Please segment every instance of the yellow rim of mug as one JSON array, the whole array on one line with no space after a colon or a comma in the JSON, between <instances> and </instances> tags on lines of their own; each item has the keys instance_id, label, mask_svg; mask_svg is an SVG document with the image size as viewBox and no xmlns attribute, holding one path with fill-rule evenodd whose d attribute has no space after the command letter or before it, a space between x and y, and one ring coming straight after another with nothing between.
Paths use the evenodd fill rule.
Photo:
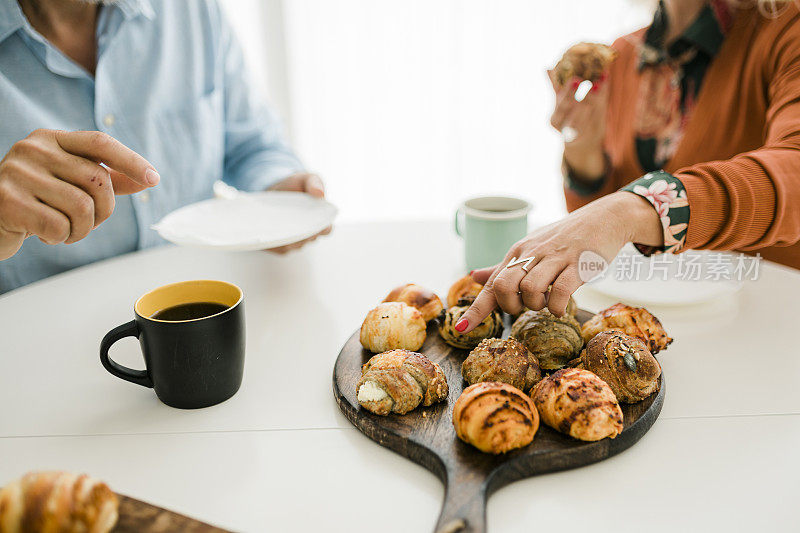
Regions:
<instances>
[{"instance_id":1,"label":"yellow rim of mug","mask_svg":"<svg viewBox=\"0 0 800 533\"><path fill-rule=\"evenodd\" d=\"M519 218L525 215L531 211L533 207L531 203L520 198L501 196L482 196L470 198L462 203L460 209L462 213L471 217L489 220L509 220ZM515 204L510 211L494 211L488 209L503 209L503 203L508 204Z\"/></svg>"},{"instance_id":2,"label":"yellow rim of mug","mask_svg":"<svg viewBox=\"0 0 800 533\"><path fill-rule=\"evenodd\" d=\"M139 316L152 322L173 323L190 322L208 319L225 313L236 307L243 300L243 291L237 285L227 282L215 280L192 280L173 283L156 288L141 296L134 305L134 311ZM153 314L161 310L178 305L189 303L206 303L216 303L227 306L227 309L213 315L194 319L178 321L168 321L152 318Z\"/></svg>"}]
</instances>

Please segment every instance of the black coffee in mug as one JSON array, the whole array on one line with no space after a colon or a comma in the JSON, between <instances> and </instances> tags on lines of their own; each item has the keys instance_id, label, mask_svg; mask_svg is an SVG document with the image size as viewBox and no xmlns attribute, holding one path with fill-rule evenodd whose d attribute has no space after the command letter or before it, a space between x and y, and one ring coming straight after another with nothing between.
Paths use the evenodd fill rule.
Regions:
<instances>
[{"instance_id":1,"label":"black coffee in mug","mask_svg":"<svg viewBox=\"0 0 800 533\"><path fill-rule=\"evenodd\" d=\"M112 374L122 379L147 387L152 387L161 401L170 406L189 409L211 406L226 400L235 394L241 385L244 367L245 333L243 294L238 286L220 281L200 280L176 283L158 288L142 296L134 305L134 320L109 332L101 342L100 356L103 366ZM118 364L109 357L108 352L112 344L128 335L139 338L147 370L133 370Z\"/></svg>"}]
</instances>

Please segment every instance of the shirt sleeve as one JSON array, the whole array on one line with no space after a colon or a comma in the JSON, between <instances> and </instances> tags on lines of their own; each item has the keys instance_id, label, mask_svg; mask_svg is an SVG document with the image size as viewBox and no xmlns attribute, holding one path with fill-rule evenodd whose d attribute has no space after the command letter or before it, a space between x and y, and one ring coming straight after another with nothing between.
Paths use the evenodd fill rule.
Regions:
<instances>
[{"instance_id":1,"label":"shirt sleeve","mask_svg":"<svg viewBox=\"0 0 800 533\"><path fill-rule=\"evenodd\" d=\"M248 75L241 47L225 16L217 8L220 24L220 48L224 89L225 139L224 181L240 190L253 191L264 190L284 178L304 170L303 166L288 144L280 120L261 97L254 91Z\"/></svg>"},{"instance_id":2,"label":"shirt sleeve","mask_svg":"<svg viewBox=\"0 0 800 533\"><path fill-rule=\"evenodd\" d=\"M660 247L649 246L634 243L635 247L641 252L646 255L661 253L676 253L681 251L685 244L690 215L690 209L684 185L677 177L662 170L647 174L627 185L621 189L638 195L646 199L652 204L658 215L662 224L664 244Z\"/></svg>"},{"instance_id":3,"label":"shirt sleeve","mask_svg":"<svg viewBox=\"0 0 800 533\"><path fill-rule=\"evenodd\" d=\"M707 248L719 250L752 250L769 246L788 246L800 241L800 160L800 56L800 31L787 31L775 42L766 64L768 105L765 128L765 143L761 148L738 155L728 160L703 163L679 169L674 176L683 184L692 214L684 241L687 248ZM799 28L800 24L793 23L792 28Z\"/></svg>"}]
</instances>

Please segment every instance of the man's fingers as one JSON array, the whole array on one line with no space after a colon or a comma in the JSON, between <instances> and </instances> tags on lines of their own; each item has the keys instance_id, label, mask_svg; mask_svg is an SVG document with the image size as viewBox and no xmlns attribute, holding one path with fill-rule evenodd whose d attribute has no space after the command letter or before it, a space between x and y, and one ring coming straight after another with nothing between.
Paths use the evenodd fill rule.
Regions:
<instances>
[{"instance_id":1,"label":"man's fingers","mask_svg":"<svg viewBox=\"0 0 800 533\"><path fill-rule=\"evenodd\" d=\"M127 195L137 193L149 187L150 186L143 185L130 179L127 175L110 168L110 177L114 195Z\"/></svg>"},{"instance_id":2,"label":"man's fingers","mask_svg":"<svg viewBox=\"0 0 800 533\"><path fill-rule=\"evenodd\" d=\"M324 185L320 177L314 174L309 174L304 183L304 191L314 197L319 198L324 198L325 194Z\"/></svg>"},{"instance_id":3,"label":"man's fingers","mask_svg":"<svg viewBox=\"0 0 800 533\"><path fill-rule=\"evenodd\" d=\"M67 240L70 235L70 221L63 213L29 196L5 195L0 199L0 210L4 212L3 227L8 232L20 233L26 236L30 234L38 236L45 244L58 244Z\"/></svg>"},{"instance_id":4,"label":"man's fingers","mask_svg":"<svg viewBox=\"0 0 800 533\"><path fill-rule=\"evenodd\" d=\"M482 285L486 284L499 265L495 265L493 266L484 268L473 271L470 275L474 281Z\"/></svg>"},{"instance_id":5,"label":"man's fingers","mask_svg":"<svg viewBox=\"0 0 800 533\"><path fill-rule=\"evenodd\" d=\"M60 157L54 158L51 165L52 171L58 179L79 188L88 194L94 202L94 220L93 227L96 227L110 217L115 207L114 189L109 170L98 164L87 159L64 152Z\"/></svg>"},{"instance_id":6,"label":"man's fingers","mask_svg":"<svg viewBox=\"0 0 800 533\"><path fill-rule=\"evenodd\" d=\"M69 220L69 235L64 241L67 245L81 240L87 236L95 226L95 201L87 192L63 180L50 176L35 179L30 193L43 203L63 213Z\"/></svg>"},{"instance_id":7,"label":"man's fingers","mask_svg":"<svg viewBox=\"0 0 800 533\"><path fill-rule=\"evenodd\" d=\"M565 312L571 295L583 284L578 273L577 268L572 265L563 270L553 283L549 293L548 304L548 308L555 316L562 316Z\"/></svg>"},{"instance_id":8,"label":"man's fingers","mask_svg":"<svg viewBox=\"0 0 800 533\"><path fill-rule=\"evenodd\" d=\"M126 175L129 179L142 186L149 187L156 185L159 181L160 177L155 169L146 159L107 134L96 131L78 131L74 132L60 131L52 131L56 141L62 149L74 155L80 156L104 164L113 169Z\"/></svg>"}]
</instances>

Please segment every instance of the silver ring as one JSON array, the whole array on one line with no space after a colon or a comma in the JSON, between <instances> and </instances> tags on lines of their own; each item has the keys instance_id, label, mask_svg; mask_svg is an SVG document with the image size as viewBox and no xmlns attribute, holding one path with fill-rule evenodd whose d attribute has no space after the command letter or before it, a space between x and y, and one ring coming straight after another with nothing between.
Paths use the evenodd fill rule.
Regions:
<instances>
[{"instance_id":1,"label":"silver ring","mask_svg":"<svg viewBox=\"0 0 800 533\"><path fill-rule=\"evenodd\" d=\"M513 257L506 266L505 269L511 268L519 264L522 264L522 269L527 273L529 272L530 264L537 258L534 256L529 256L531 257L517 259L516 257Z\"/></svg>"}]
</instances>

